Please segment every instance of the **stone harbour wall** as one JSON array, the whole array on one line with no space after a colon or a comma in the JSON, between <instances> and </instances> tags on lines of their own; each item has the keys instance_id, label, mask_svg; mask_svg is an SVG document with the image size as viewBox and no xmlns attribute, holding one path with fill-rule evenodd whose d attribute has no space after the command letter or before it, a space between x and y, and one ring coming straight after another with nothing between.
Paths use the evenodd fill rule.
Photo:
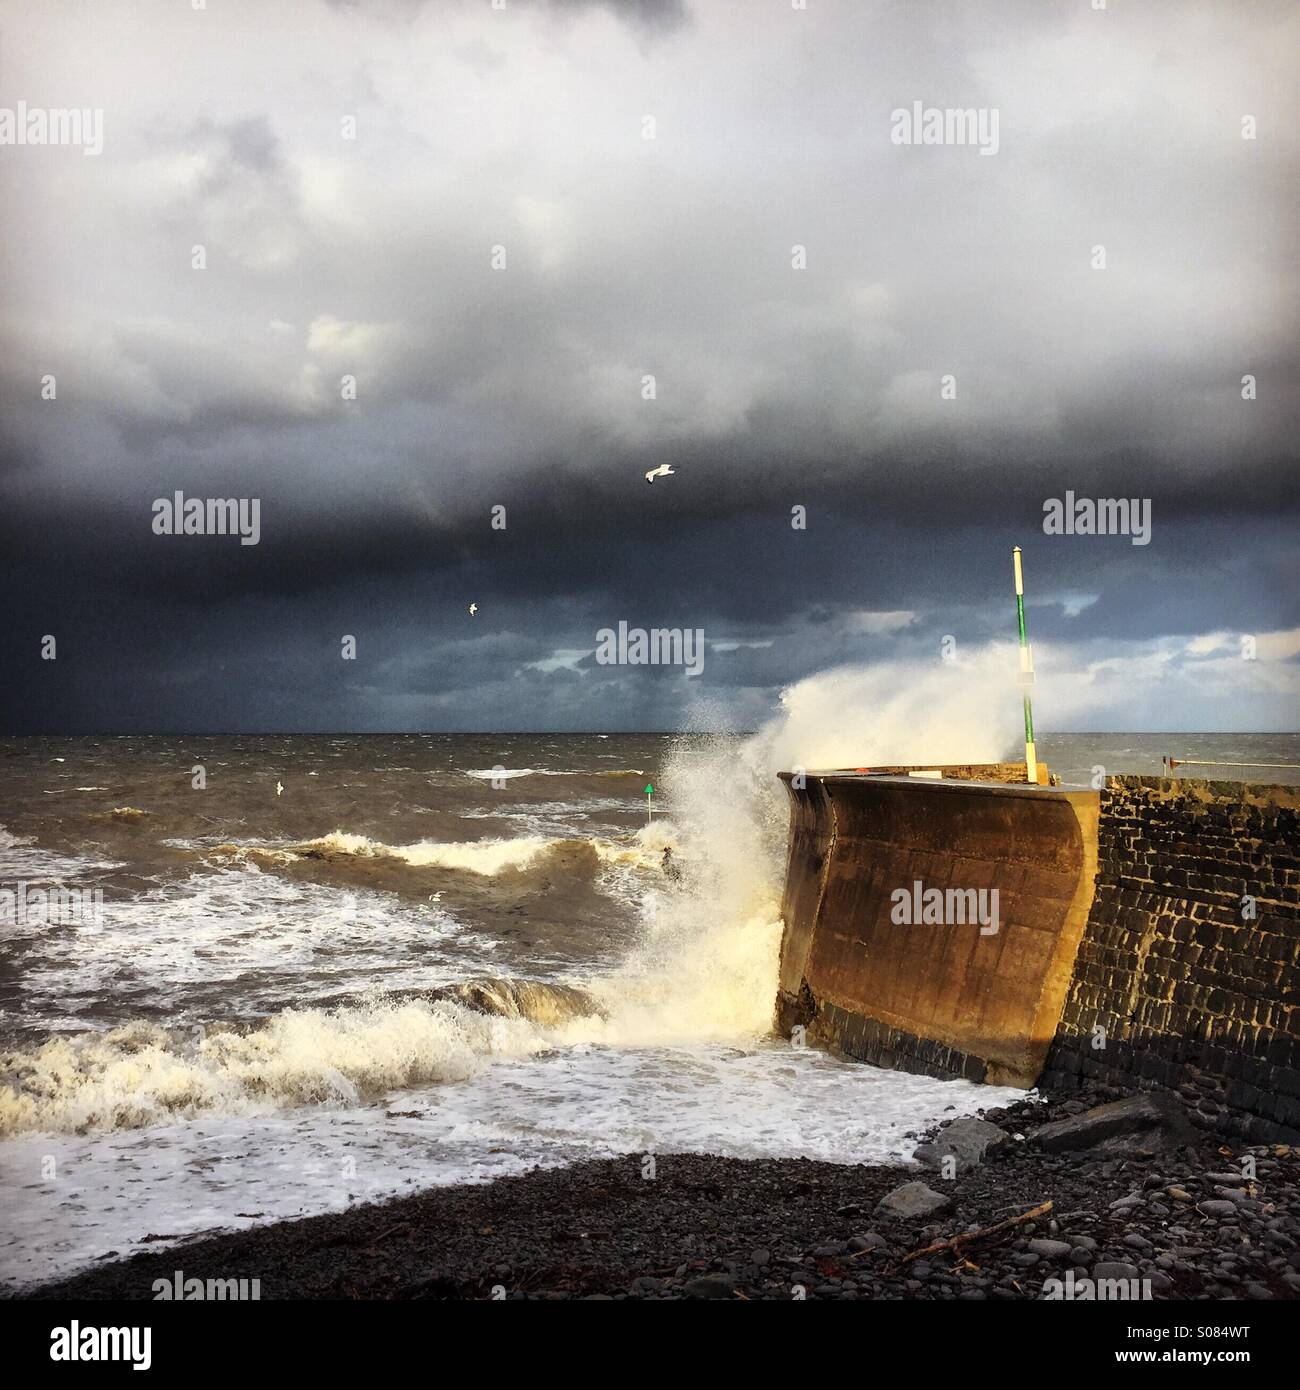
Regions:
<instances>
[{"instance_id":1,"label":"stone harbour wall","mask_svg":"<svg viewBox=\"0 0 1300 1390\"><path fill-rule=\"evenodd\" d=\"M1100 797L1098 870L1095 894L1059 1026L1041 1080L1058 1090L1099 1081L1126 1087L1160 1087L1180 1093L1198 1124L1256 1143L1293 1140L1300 1135L1300 796L1295 788L1130 777L1110 779Z\"/></svg>"},{"instance_id":2,"label":"stone harbour wall","mask_svg":"<svg viewBox=\"0 0 1300 1390\"><path fill-rule=\"evenodd\" d=\"M777 1021L780 1032L803 1026L810 1041L873 1064L929 1074L1065 1090L1100 1084L1124 1089L1161 1088L1181 1094L1197 1124L1258 1143L1300 1140L1300 789L1138 777L1110 778L1101 792L1015 785L1014 763L988 768L947 768L943 779L843 772L785 775L792 806ZM1000 889L1001 923L994 937L967 923L901 924L891 920L891 893L917 880L940 887Z\"/></svg>"}]
</instances>

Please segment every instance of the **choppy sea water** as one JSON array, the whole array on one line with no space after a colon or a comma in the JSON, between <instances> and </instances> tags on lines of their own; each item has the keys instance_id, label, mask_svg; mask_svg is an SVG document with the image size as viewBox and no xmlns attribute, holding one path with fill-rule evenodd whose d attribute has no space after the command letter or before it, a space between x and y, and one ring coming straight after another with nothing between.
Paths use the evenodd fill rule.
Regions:
<instances>
[{"instance_id":1,"label":"choppy sea water","mask_svg":"<svg viewBox=\"0 0 1300 1390\"><path fill-rule=\"evenodd\" d=\"M74 888L83 896L58 922L12 911L0 918L0 1188L5 1206L0 1278L16 1284L46 1278L156 1239L305 1215L436 1184L477 1180L589 1156L688 1151L856 1162L907 1159L915 1132L942 1115L1000 1103L1014 1093L848 1065L771 1037L785 824L784 796L748 740L644 736L407 736L37 739L0 741L0 894ZM1086 781L1098 763L1110 772L1159 771L1161 755L1300 763L1294 736L1071 736L1044 737L1039 753L1069 781ZM1257 780L1295 780L1297 775L1243 771Z\"/></svg>"}]
</instances>

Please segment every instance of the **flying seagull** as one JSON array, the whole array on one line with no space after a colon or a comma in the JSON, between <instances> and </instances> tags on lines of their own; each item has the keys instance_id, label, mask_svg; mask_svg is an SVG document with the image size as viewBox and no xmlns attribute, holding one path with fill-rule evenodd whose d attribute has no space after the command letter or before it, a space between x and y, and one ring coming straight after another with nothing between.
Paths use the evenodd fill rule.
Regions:
<instances>
[{"instance_id":1,"label":"flying seagull","mask_svg":"<svg viewBox=\"0 0 1300 1390\"><path fill-rule=\"evenodd\" d=\"M671 465L664 464L646 472L645 477L647 482L652 484L657 477L675 475L675 471Z\"/></svg>"},{"instance_id":2,"label":"flying seagull","mask_svg":"<svg viewBox=\"0 0 1300 1390\"><path fill-rule=\"evenodd\" d=\"M281 781L277 781L276 788L276 792L277 796L281 795L284 789Z\"/></svg>"},{"instance_id":3,"label":"flying seagull","mask_svg":"<svg viewBox=\"0 0 1300 1390\"><path fill-rule=\"evenodd\" d=\"M472 602L469 606L468 611L471 616L475 615L478 611L478 607L476 603Z\"/></svg>"}]
</instances>

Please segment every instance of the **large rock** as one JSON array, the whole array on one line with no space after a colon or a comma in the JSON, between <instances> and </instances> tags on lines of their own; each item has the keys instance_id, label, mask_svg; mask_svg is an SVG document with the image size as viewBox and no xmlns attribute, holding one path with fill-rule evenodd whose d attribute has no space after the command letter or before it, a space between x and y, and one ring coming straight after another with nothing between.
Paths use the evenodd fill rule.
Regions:
<instances>
[{"instance_id":1,"label":"large rock","mask_svg":"<svg viewBox=\"0 0 1300 1390\"><path fill-rule=\"evenodd\" d=\"M1030 1239L1027 1249L1045 1259L1061 1260L1070 1254L1072 1247L1069 1242L1047 1238Z\"/></svg>"},{"instance_id":2,"label":"large rock","mask_svg":"<svg viewBox=\"0 0 1300 1390\"><path fill-rule=\"evenodd\" d=\"M917 1146L914 1157L926 1166L939 1171L946 1157L954 1157L958 1172L977 1166L981 1163L986 1153L1008 1142L1009 1135L997 1126L979 1118L963 1118L954 1121L936 1135L933 1141Z\"/></svg>"},{"instance_id":3,"label":"large rock","mask_svg":"<svg viewBox=\"0 0 1300 1390\"><path fill-rule=\"evenodd\" d=\"M902 1221L918 1221L947 1210L951 1205L950 1199L934 1191L918 1180L902 1185L888 1194L876 1205L875 1214L886 1219Z\"/></svg>"},{"instance_id":4,"label":"large rock","mask_svg":"<svg viewBox=\"0 0 1300 1390\"><path fill-rule=\"evenodd\" d=\"M719 1273L712 1273L691 1279L683 1286L683 1291L687 1297L695 1299L728 1299L733 1296L735 1281L732 1276Z\"/></svg>"},{"instance_id":5,"label":"large rock","mask_svg":"<svg viewBox=\"0 0 1300 1390\"><path fill-rule=\"evenodd\" d=\"M1096 1149L1109 1153L1123 1154L1170 1149L1195 1141L1197 1134L1180 1102L1170 1094L1159 1092L1145 1092L1093 1108L1079 1115L1041 1126L1031 1137L1037 1145L1049 1151L1076 1151Z\"/></svg>"}]
</instances>

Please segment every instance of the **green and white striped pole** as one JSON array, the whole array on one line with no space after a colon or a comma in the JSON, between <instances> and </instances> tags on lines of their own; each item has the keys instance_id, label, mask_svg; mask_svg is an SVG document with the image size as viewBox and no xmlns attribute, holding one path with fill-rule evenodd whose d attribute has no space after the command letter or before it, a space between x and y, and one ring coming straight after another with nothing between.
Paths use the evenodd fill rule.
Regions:
<instances>
[{"instance_id":1,"label":"green and white striped pole","mask_svg":"<svg viewBox=\"0 0 1300 1390\"><path fill-rule=\"evenodd\" d=\"M1028 687L1035 683L1031 649L1026 638L1024 610L1021 551L1018 546L1013 549L1013 560L1020 653L1020 684L1024 687L1023 702L1025 747L1028 783L1037 784L1038 776L1033 727L1032 706Z\"/></svg>"}]
</instances>

